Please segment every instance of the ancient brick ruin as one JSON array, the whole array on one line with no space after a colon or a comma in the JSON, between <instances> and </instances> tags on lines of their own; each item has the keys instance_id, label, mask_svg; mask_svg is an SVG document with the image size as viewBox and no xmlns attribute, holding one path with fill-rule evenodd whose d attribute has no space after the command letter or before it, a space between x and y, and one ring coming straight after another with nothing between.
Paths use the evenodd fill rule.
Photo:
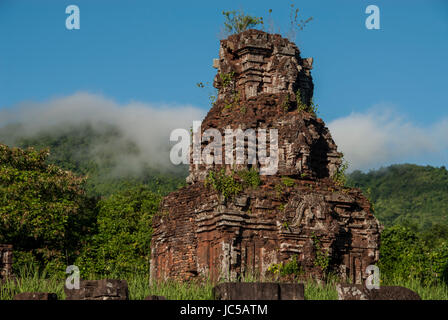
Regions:
<instances>
[{"instance_id":1,"label":"ancient brick ruin","mask_svg":"<svg viewBox=\"0 0 448 320\"><path fill-rule=\"evenodd\" d=\"M187 181L189 185L164 197L159 213L153 219L153 230L151 258L151 280L209 278L215 281L223 279L234 281L245 275L258 275L263 278L272 264L284 262L296 256L305 275L323 279L326 270L334 272L359 284L366 277L365 268L379 260L379 239L381 227L372 213L370 203L359 190L344 188L333 180L341 163L341 155L322 119L317 118L311 109L301 109L300 105L312 105L313 85L311 74L312 58L302 58L296 45L280 36L256 30L249 30L221 40L220 57L213 64L218 70L214 84L219 91L218 98L202 123L200 132L193 135L197 140L206 129L214 128L223 133L226 128L246 130L254 129L257 142L262 140L259 129L278 129L277 139L267 139L269 146L278 142L278 168L274 175L260 175L261 183L257 188L247 186L232 197L226 197L206 182L209 172L223 169L237 181L241 181L239 171L250 168L262 171L264 165L259 158L245 159L244 163L198 164L198 156L192 147L190 171ZM203 137L200 144L200 151L210 150L213 141ZM226 150L212 147L212 156L224 156ZM253 147L248 139L242 148L248 153ZM238 146L233 146L232 156L238 151ZM328 269L322 263L322 259L329 262Z\"/></svg>"},{"instance_id":2,"label":"ancient brick ruin","mask_svg":"<svg viewBox=\"0 0 448 320\"><path fill-rule=\"evenodd\" d=\"M13 248L12 245L8 245L0 244L0 281L10 277L12 274L12 252Z\"/></svg>"}]
</instances>

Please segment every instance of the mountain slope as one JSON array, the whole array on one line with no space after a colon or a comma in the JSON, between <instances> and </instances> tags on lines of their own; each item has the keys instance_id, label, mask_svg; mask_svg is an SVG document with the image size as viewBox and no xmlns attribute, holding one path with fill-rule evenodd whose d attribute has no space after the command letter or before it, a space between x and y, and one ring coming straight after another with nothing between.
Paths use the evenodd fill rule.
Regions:
<instances>
[{"instance_id":1,"label":"mountain slope","mask_svg":"<svg viewBox=\"0 0 448 320\"><path fill-rule=\"evenodd\" d=\"M382 223L387 226L398 224L412 225L417 227L422 230L428 230L432 225L439 224L448 226L448 172L444 166L439 168L428 166L421 166L410 164L398 164L365 173L355 171L348 175L348 185L361 188L374 204L375 214Z\"/></svg>"}]
</instances>

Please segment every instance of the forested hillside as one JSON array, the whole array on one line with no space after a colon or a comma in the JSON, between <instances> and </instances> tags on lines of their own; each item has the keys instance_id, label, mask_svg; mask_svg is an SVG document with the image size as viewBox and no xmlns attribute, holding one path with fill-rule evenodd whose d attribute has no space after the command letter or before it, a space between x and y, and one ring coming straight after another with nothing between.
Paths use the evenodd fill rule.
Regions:
<instances>
[{"instance_id":1,"label":"forested hillside","mask_svg":"<svg viewBox=\"0 0 448 320\"><path fill-rule=\"evenodd\" d=\"M426 231L443 226L448 227L448 172L444 166L439 168L428 166L421 166L410 164L403 164L399 165L394 165L365 173L356 171L348 175L348 185L361 188L374 204L375 214L380 221L386 226L390 226L399 224L408 226L415 229Z\"/></svg>"}]
</instances>

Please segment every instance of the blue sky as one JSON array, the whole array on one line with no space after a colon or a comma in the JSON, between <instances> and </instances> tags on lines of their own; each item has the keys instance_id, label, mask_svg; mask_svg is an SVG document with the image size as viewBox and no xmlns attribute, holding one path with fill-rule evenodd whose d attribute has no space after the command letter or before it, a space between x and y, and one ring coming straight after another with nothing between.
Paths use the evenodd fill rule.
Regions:
<instances>
[{"instance_id":1,"label":"blue sky","mask_svg":"<svg viewBox=\"0 0 448 320\"><path fill-rule=\"evenodd\" d=\"M266 17L269 9L273 9L272 18L282 33L288 30L290 1L219 1L59 0L0 0L0 109L13 109L25 101L44 102L54 98L69 96L81 91L106 97L124 105L134 101L158 105L192 105L206 112L209 107L207 95L195 86L197 82L212 81L215 71L212 67L212 59L218 56L220 34L224 20L221 12L225 10L242 9L249 14ZM329 124L346 126L353 115L364 115L364 119L379 114L392 114L385 121L401 124L389 133L394 134L404 126L424 130L437 130L441 132L448 116L446 95L448 68L448 1L384 1L374 0L318 1L294 1L304 18L314 18L295 39L304 57L314 57L315 100L319 105L320 116ZM423 151L416 154L409 153L400 158L390 158L366 165L373 167L393 161L407 161L437 165L447 164L447 148L441 150ZM81 13L81 29L68 31L65 27L65 7L71 4L79 5ZM366 30L365 25L365 8L372 3L380 8L381 30ZM346 132L337 134L342 137L350 134ZM440 143L444 143L443 136L438 136ZM379 130L384 130L375 118Z\"/></svg>"}]
</instances>

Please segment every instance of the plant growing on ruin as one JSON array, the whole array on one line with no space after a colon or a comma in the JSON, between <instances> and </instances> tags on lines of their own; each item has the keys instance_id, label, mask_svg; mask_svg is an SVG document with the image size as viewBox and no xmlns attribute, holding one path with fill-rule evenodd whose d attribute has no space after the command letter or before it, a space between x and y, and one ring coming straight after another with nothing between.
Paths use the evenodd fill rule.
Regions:
<instances>
[{"instance_id":1,"label":"plant growing on ruin","mask_svg":"<svg viewBox=\"0 0 448 320\"><path fill-rule=\"evenodd\" d=\"M282 102L282 105L281 106L284 112L288 112L290 107L290 95L288 92L287 94L284 98Z\"/></svg>"},{"instance_id":2,"label":"plant growing on ruin","mask_svg":"<svg viewBox=\"0 0 448 320\"><path fill-rule=\"evenodd\" d=\"M277 197L280 197L281 196L283 192L283 188L282 184L276 184L274 187L274 188L276 192Z\"/></svg>"},{"instance_id":3,"label":"plant growing on ruin","mask_svg":"<svg viewBox=\"0 0 448 320\"><path fill-rule=\"evenodd\" d=\"M252 167L248 170L242 170L238 172L238 176L242 179L245 184L253 188L257 188L261 183L261 178L260 180L259 172L254 168Z\"/></svg>"},{"instance_id":4,"label":"plant growing on ruin","mask_svg":"<svg viewBox=\"0 0 448 320\"><path fill-rule=\"evenodd\" d=\"M242 184L234 178L234 172L230 175L226 175L224 167L219 171L209 171L207 177L205 181L205 186L210 185L214 189L223 195L226 200L231 198L241 192L243 188Z\"/></svg>"},{"instance_id":5,"label":"plant growing on ruin","mask_svg":"<svg viewBox=\"0 0 448 320\"><path fill-rule=\"evenodd\" d=\"M219 73L220 81L221 81L221 85L225 88L226 88L231 85L234 80L234 75L236 74L232 71L228 73Z\"/></svg>"},{"instance_id":6,"label":"plant growing on ruin","mask_svg":"<svg viewBox=\"0 0 448 320\"><path fill-rule=\"evenodd\" d=\"M313 20L313 17L310 17L304 20L303 19L299 19L299 9L295 8L294 4L290 4L290 28L288 34L287 32L287 36L290 41L294 41L297 35L298 30L299 31L303 31L304 27L312 20Z\"/></svg>"},{"instance_id":7,"label":"plant growing on ruin","mask_svg":"<svg viewBox=\"0 0 448 320\"><path fill-rule=\"evenodd\" d=\"M224 26L227 33L232 34L236 34L249 29L255 27L259 25L263 25L263 18L254 16L247 15L241 10L239 11L223 11L222 13L225 18Z\"/></svg>"},{"instance_id":8,"label":"plant growing on ruin","mask_svg":"<svg viewBox=\"0 0 448 320\"><path fill-rule=\"evenodd\" d=\"M316 257L314 262L315 266L320 267L323 272L326 273L328 269L330 261L330 256L327 250L325 250L322 246L321 240L313 231L312 237L313 245L315 252Z\"/></svg>"},{"instance_id":9,"label":"plant growing on ruin","mask_svg":"<svg viewBox=\"0 0 448 320\"><path fill-rule=\"evenodd\" d=\"M285 264L285 262L279 263L274 263L269 266L267 270L267 271L276 276L280 276L280 277L292 275L296 276L301 275L304 273L302 268L298 260L298 259L297 255L293 255Z\"/></svg>"},{"instance_id":10,"label":"plant growing on ruin","mask_svg":"<svg viewBox=\"0 0 448 320\"><path fill-rule=\"evenodd\" d=\"M312 97L310 103L309 108L310 112L316 115L317 115L319 106L317 105L319 104L315 104L314 100Z\"/></svg>"},{"instance_id":11,"label":"plant growing on ruin","mask_svg":"<svg viewBox=\"0 0 448 320\"><path fill-rule=\"evenodd\" d=\"M303 98L300 89L298 89L296 93L296 100L298 113L299 112L303 111L316 115L317 111L317 105L314 104L313 99L311 99L310 105L307 105L307 104L303 102Z\"/></svg>"},{"instance_id":12,"label":"plant growing on ruin","mask_svg":"<svg viewBox=\"0 0 448 320\"><path fill-rule=\"evenodd\" d=\"M212 87L211 90L210 92L209 90L208 98L210 105L213 107L217 99L218 93L216 88ZM205 85L203 82L200 82L196 83L196 86L201 89L208 88L210 87L210 84L207 82Z\"/></svg>"},{"instance_id":13,"label":"plant growing on ruin","mask_svg":"<svg viewBox=\"0 0 448 320\"><path fill-rule=\"evenodd\" d=\"M232 94L230 101L226 99L225 102L224 110L230 109L234 107L239 104L240 100L240 92L238 91L233 91Z\"/></svg>"},{"instance_id":14,"label":"plant growing on ruin","mask_svg":"<svg viewBox=\"0 0 448 320\"><path fill-rule=\"evenodd\" d=\"M307 24L313 20L313 17L309 17L305 19L300 19L299 14L300 10L292 3L289 9L289 30L283 34L290 40L294 42L299 31L303 31ZM272 17L272 9L269 9L267 19L267 32L272 33L282 33L279 27L275 25L274 21Z\"/></svg>"},{"instance_id":15,"label":"plant growing on ruin","mask_svg":"<svg viewBox=\"0 0 448 320\"><path fill-rule=\"evenodd\" d=\"M289 177L282 177L281 179L283 184L287 187L293 187L295 184L295 180Z\"/></svg>"},{"instance_id":16,"label":"plant growing on ruin","mask_svg":"<svg viewBox=\"0 0 448 320\"><path fill-rule=\"evenodd\" d=\"M298 275L302 273L301 271L301 267L299 263L297 255L293 255L289 260L289 261L284 264L283 267L282 271L283 275Z\"/></svg>"},{"instance_id":17,"label":"plant growing on ruin","mask_svg":"<svg viewBox=\"0 0 448 320\"><path fill-rule=\"evenodd\" d=\"M347 161L344 160L343 155L341 155L341 164L340 164L332 178L335 183L339 186L343 187L345 186L347 182L346 171L347 170L349 165Z\"/></svg>"}]
</instances>

